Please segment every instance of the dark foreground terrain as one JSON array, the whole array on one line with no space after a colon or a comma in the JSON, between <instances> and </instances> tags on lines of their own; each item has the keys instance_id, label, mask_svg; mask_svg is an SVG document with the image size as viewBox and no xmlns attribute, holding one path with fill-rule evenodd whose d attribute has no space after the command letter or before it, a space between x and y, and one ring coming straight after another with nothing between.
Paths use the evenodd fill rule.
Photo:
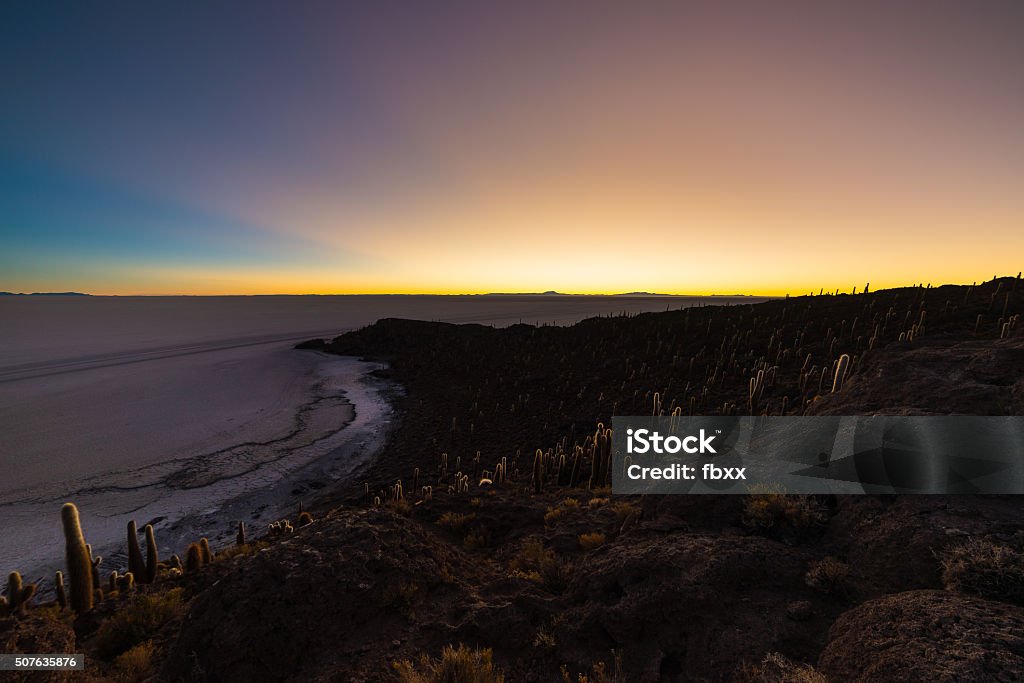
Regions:
<instances>
[{"instance_id":1,"label":"dark foreground terrain","mask_svg":"<svg viewBox=\"0 0 1024 683\"><path fill-rule=\"evenodd\" d=\"M387 375L402 385L401 419L380 459L316 510L269 532L250 530L246 544L219 550L209 562L161 563L155 584L104 594L88 615L36 604L0 622L0 650L11 652L85 652L95 680L237 681L497 681L570 681L975 681L1024 679L1024 506L1018 496L812 497L788 495L628 497L610 495L607 430L612 414L1024 414L1024 282L1006 277L975 286L920 287L865 294L804 297L762 303L588 320L568 328L519 326L504 329L390 320L308 347L387 360ZM842 353L851 356L848 371L835 377Z\"/></svg>"}]
</instances>

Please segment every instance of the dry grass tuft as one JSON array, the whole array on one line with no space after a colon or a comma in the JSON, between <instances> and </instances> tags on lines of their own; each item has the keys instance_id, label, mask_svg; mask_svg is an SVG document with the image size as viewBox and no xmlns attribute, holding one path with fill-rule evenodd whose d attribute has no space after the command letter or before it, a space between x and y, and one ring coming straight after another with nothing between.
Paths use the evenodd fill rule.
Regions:
<instances>
[{"instance_id":1,"label":"dry grass tuft","mask_svg":"<svg viewBox=\"0 0 1024 683\"><path fill-rule=\"evenodd\" d=\"M612 509L615 515L616 523L620 526L625 523L628 518L636 518L639 514L640 510L638 506L630 502L617 502L612 505Z\"/></svg>"},{"instance_id":2,"label":"dry grass tuft","mask_svg":"<svg viewBox=\"0 0 1024 683\"><path fill-rule=\"evenodd\" d=\"M736 673L733 680L737 683L827 683L827 679L810 665L794 662L780 653L773 652L767 654L763 660L757 665L747 665L740 668Z\"/></svg>"},{"instance_id":3,"label":"dry grass tuft","mask_svg":"<svg viewBox=\"0 0 1024 683\"><path fill-rule=\"evenodd\" d=\"M585 551L589 551L597 548L605 544L606 540L605 534L596 532L594 533L584 533L579 536L579 543L581 548Z\"/></svg>"},{"instance_id":4,"label":"dry grass tuft","mask_svg":"<svg viewBox=\"0 0 1024 683\"><path fill-rule=\"evenodd\" d=\"M574 498L567 498L553 508L549 508L545 514L544 521L547 526L555 523L567 515L571 513L579 510L580 506L578 500Z\"/></svg>"},{"instance_id":5,"label":"dry grass tuft","mask_svg":"<svg viewBox=\"0 0 1024 683\"><path fill-rule=\"evenodd\" d=\"M470 649L461 644L456 648L449 645L445 647L440 658L435 660L426 655L421 656L419 663L419 670L408 660L393 663L393 667L402 683L504 683L504 674L493 665L491 649Z\"/></svg>"},{"instance_id":6,"label":"dry grass tuft","mask_svg":"<svg viewBox=\"0 0 1024 683\"><path fill-rule=\"evenodd\" d=\"M154 644L152 640L147 640L135 646L121 654L114 660L114 679L119 683L141 683L152 678L154 674L153 667Z\"/></svg>"},{"instance_id":7,"label":"dry grass tuft","mask_svg":"<svg viewBox=\"0 0 1024 683\"><path fill-rule=\"evenodd\" d=\"M948 548L941 554L942 576L945 589L1020 605L1024 605L1024 554L1010 547L982 539L972 539L963 544Z\"/></svg>"},{"instance_id":8,"label":"dry grass tuft","mask_svg":"<svg viewBox=\"0 0 1024 683\"><path fill-rule=\"evenodd\" d=\"M845 593L848 587L848 580L851 569L849 565L834 557L828 556L819 561L813 562L805 576L805 584L825 594L838 595Z\"/></svg>"},{"instance_id":9,"label":"dry grass tuft","mask_svg":"<svg viewBox=\"0 0 1024 683\"><path fill-rule=\"evenodd\" d=\"M765 485L751 487L751 494L745 502L742 521L749 528L760 531L777 530L803 531L826 522L827 518L824 508L815 499L804 495L787 495L781 487Z\"/></svg>"},{"instance_id":10,"label":"dry grass tuft","mask_svg":"<svg viewBox=\"0 0 1024 683\"><path fill-rule=\"evenodd\" d=\"M459 533L463 531L469 523L475 519L475 513L465 514L450 512L446 512L437 520L437 524L448 529L454 533Z\"/></svg>"},{"instance_id":11,"label":"dry grass tuft","mask_svg":"<svg viewBox=\"0 0 1024 683\"><path fill-rule=\"evenodd\" d=\"M554 552L544 547L542 541L526 541L519 553L510 560L510 571L512 575L527 579L543 585L552 592L561 592L566 586L570 577L569 568L558 558Z\"/></svg>"}]
</instances>

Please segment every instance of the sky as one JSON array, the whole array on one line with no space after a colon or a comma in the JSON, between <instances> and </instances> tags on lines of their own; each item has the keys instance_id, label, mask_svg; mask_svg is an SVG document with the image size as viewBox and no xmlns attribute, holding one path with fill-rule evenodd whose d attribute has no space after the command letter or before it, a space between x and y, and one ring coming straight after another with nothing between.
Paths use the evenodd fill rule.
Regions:
<instances>
[{"instance_id":1,"label":"sky","mask_svg":"<svg viewBox=\"0 0 1024 683\"><path fill-rule=\"evenodd\" d=\"M795 294L824 289L976 281L1024 268L1024 6L1019 2L603 2L310 2L42 3L25 0L0 5L0 291L82 291L101 294L432 293L540 291Z\"/></svg>"}]
</instances>

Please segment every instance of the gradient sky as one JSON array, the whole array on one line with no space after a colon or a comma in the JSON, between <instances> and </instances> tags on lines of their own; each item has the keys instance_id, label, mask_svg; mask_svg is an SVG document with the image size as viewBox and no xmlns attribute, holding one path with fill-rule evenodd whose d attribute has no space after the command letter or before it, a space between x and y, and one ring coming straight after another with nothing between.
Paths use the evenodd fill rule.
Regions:
<instances>
[{"instance_id":1,"label":"gradient sky","mask_svg":"<svg viewBox=\"0 0 1024 683\"><path fill-rule=\"evenodd\" d=\"M802 293L810 290L980 280L1024 268L1024 3L1016 2L495 2L298 2L24 2L0 7L0 290L117 293L480 292L491 291Z\"/></svg>"}]
</instances>

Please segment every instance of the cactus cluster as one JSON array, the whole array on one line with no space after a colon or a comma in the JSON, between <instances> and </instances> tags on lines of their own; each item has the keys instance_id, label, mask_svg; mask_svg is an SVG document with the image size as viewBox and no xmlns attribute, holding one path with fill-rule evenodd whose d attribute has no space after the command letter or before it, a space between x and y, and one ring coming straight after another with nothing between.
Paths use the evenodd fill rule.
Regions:
<instances>
[{"instance_id":1,"label":"cactus cluster","mask_svg":"<svg viewBox=\"0 0 1024 683\"><path fill-rule=\"evenodd\" d=\"M5 596L0 597L0 615L12 615L17 616L23 614L37 591L37 585L33 583L24 584L21 573L14 571L9 574Z\"/></svg>"}]
</instances>

